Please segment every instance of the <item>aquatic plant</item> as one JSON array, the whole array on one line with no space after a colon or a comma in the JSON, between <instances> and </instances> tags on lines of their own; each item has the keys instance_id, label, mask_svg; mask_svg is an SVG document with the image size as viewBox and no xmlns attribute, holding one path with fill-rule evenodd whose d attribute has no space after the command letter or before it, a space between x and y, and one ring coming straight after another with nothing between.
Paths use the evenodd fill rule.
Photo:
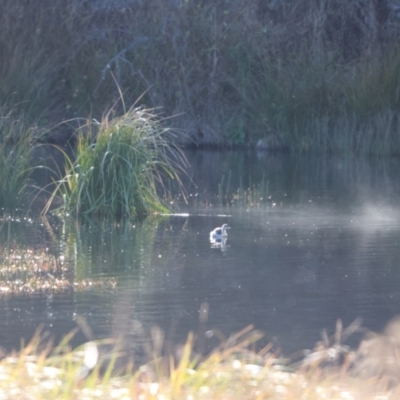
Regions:
<instances>
[{"instance_id":1,"label":"aquatic plant","mask_svg":"<svg viewBox=\"0 0 400 400\"><path fill-rule=\"evenodd\" d=\"M1 222L0 227L1 246L0 251L0 297L36 295L46 293L55 293L102 289L114 289L117 283L116 279L107 277L95 278L89 276L77 277L71 263L66 263L63 255L56 255L49 251L45 246L37 247L25 244L19 233L24 230L37 229L36 224L13 221L9 218ZM44 218L43 221L44 225L48 223Z\"/></svg>"},{"instance_id":2,"label":"aquatic plant","mask_svg":"<svg viewBox=\"0 0 400 400\"><path fill-rule=\"evenodd\" d=\"M63 198L63 211L68 214L79 215L96 215L114 218L137 217L151 213L168 211L168 206L163 203L158 193L165 188L164 179L173 179L179 182L178 170L185 164L185 159L178 147L174 145L168 137L171 133L162 123L153 110L133 107L119 116L115 115L115 109L109 110L100 123L92 120L79 130L78 134L76 151L72 159L65 151L66 174L58 183L45 212L47 212L51 203L57 194Z\"/></svg>"},{"instance_id":3,"label":"aquatic plant","mask_svg":"<svg viewBox=\"0 0 400 400\"><path fill-rule=\"evenodd\" d=\"M6 107L0 107L0 209L5 213L13 214L17 209L24 205L27 206L27 195L29 188L29 179L35 167L35 163L33 157L34 145L37 139L37 133L35 128L28 124L27 120L23 114L16 116L13 111L9 111Z\"/></svg>"},{"instance_id":4,"label":"aquatic plant","mask_svg":"<svg viewBox=\"0 0 400 400\"><path fill-rule=\"evenodd\" d=\"M225 185L225 176L222 176L221 181L218 185L217 199L218 205L223 206L262 207L273 203L269 191L269 182L265 179L265 175L263 175L260 182L256 183L251 183L251 177L249 177L248 187L244 186L242 179L240 179L240 185L236 188L231 187L231 170L228 175L227 181Z\"/></svg>"}]
</instances>

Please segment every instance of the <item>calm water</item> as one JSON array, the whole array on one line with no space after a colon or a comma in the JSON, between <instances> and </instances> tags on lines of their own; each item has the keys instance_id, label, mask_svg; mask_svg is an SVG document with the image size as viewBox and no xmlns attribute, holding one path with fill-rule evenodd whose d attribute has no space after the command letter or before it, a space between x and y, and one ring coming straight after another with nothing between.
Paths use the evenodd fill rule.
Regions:
<instances>
[{"instance_id":1,"label":"calm water","mask_svg":"<svg viewBox=\"0 0 400 400\"><path fill-rule=\"evenodd\" d=\"M184 340L188 331L199 331L199 309L204 302L210 305L206 329L228 336L251 324L265 333L265 341L272 341L286 353L314 346L323 328L333 332L337 318L341 318L346 326L358 317L362 317L364 326L376 330L382 329L390 318L400 313L400 160L300 157L251 153L203 152L187 153L191 164L188 174L193 180L186 182L188 205L181 202L176 216L148 219L142 223L114 225L93 221L79 225L72 223L52 225L52 229L41 223L14 223L2 228L2 242L12 239L13 246L48 247L56 256L63 255L75 280L116 277L117 288L105 287L31 296L0 296L0 344L7 348L18 347L22 336L28 340L40 323L58 338L76 326L76 315L83 316L93 331L94 338L131 334L137 344L144 338L137 328L139 321L147 332L157 324L174 344ZM218 247L209 243L209 231L227 222L232 228L225 244ZM209 346L216 345L215 335L206 341ZM85 340L81 333L76 340Z\"/></svg>"}]
</instances>

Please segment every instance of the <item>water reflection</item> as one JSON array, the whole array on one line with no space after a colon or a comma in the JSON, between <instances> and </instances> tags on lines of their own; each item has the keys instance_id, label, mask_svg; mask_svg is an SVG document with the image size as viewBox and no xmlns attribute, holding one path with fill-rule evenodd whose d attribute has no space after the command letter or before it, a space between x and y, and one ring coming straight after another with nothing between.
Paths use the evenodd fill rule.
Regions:
<instances>
[{"instance_id":1,"label":"water reflection","mask_svg":"<svg viewBox=\"0 0 400 400\"><path fill-rule=\"evenodd\" d=\"M210 237L211 248L216 248L221 249L221 251L225 252L227 251L229 246L227 244L227 237L223 237L217 238Z\"/></svg>"},{"instance_id":2,"label":"water reflection","mask_svg":"<svg viewBox=\"0 0 400 400\"><path fill-rule=\"evenodd\" d=\"M192 181L187 183L189 204L180 204L180 215L149 218L140 223L133 224L127 221L117 224L95 221L52 223L47 227L41 222L30 228L20 223L3 228L2 247L45 246L58 257L62 256L76 281L99 278L116 278L117 287L98 286L66 293L36 294L24 297L16 295L0 297L0 343L7 347L19 347L19 336L29 337L40 323L58 336L74 327L76 316L81 315L92 328L95 337L133 335L138 346L141 341L137 321L148 331L154 325L160 326L173 343L184 340L188 331L198 329L200 304L208 304L208 320L201 322L203 332L216 328L227 336L251 323L266 333L265 342L272 341L287 352L313 346L323 328L333 329L337 318L342 318L345 326L362 316L364 325L375 330L381 329L389 319L400 312L400 269L398 263L400 252L400 185L398 160L381 160L278 156L266 155L258 159L253 153L218 153L196 152L189 155ZM226 222L232 227L228 237L210 239L210 231ZM205 345L216 345L216 340L213 335Z\"/></svg>"}]
</instances>

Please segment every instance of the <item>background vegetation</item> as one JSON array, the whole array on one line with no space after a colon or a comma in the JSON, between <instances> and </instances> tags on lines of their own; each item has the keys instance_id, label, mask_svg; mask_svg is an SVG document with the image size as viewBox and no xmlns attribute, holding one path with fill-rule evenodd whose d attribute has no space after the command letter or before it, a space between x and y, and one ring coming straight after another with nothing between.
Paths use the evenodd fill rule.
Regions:
<instances>
[{"instance_id":1,"label":"background vegetation","mask_svg":"<svg viewBox=\"0 0 400 400\"><path fill-rule=\"evenodd\" d=\"M19 110L31 124L50 127L68 119L79 117L100 119L119 96L113 74L129 106L145 92L141 100L148 108L161 107L166 116L178 115L170 122L190 135L182 135L180 142L211 145L256 145L271 148L289 148L304 152L309 150L372 153L399 153L400 143L398 136L400 95L399 7L394 0L245 0L186 1L182 0L118 0L110 1L44 0L32 3L25 0L3 0L0 20L0 105ZM64 141L74 130L66 124L50 131L46 140Z\"/></svg>"}]
</instances>

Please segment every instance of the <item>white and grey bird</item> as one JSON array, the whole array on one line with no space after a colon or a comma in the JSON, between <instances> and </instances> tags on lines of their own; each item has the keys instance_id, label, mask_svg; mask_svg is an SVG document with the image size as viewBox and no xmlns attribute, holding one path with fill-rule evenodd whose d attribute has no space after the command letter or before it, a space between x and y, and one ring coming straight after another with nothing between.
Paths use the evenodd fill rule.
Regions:
<instances>
[{"instance_id":1,"label":"white and grey bird","mask_svg":"<svg viewBox=\"0 0 400 400\"><path fill-rule=\"evenodd\" d=\"M230 228L227 224L224 224L220 227L218 227L214 229L214 230L210 232L210 240L220 239L223 238L227 237L227 229L231 229Z\"/></svg>"}]
</instances>

